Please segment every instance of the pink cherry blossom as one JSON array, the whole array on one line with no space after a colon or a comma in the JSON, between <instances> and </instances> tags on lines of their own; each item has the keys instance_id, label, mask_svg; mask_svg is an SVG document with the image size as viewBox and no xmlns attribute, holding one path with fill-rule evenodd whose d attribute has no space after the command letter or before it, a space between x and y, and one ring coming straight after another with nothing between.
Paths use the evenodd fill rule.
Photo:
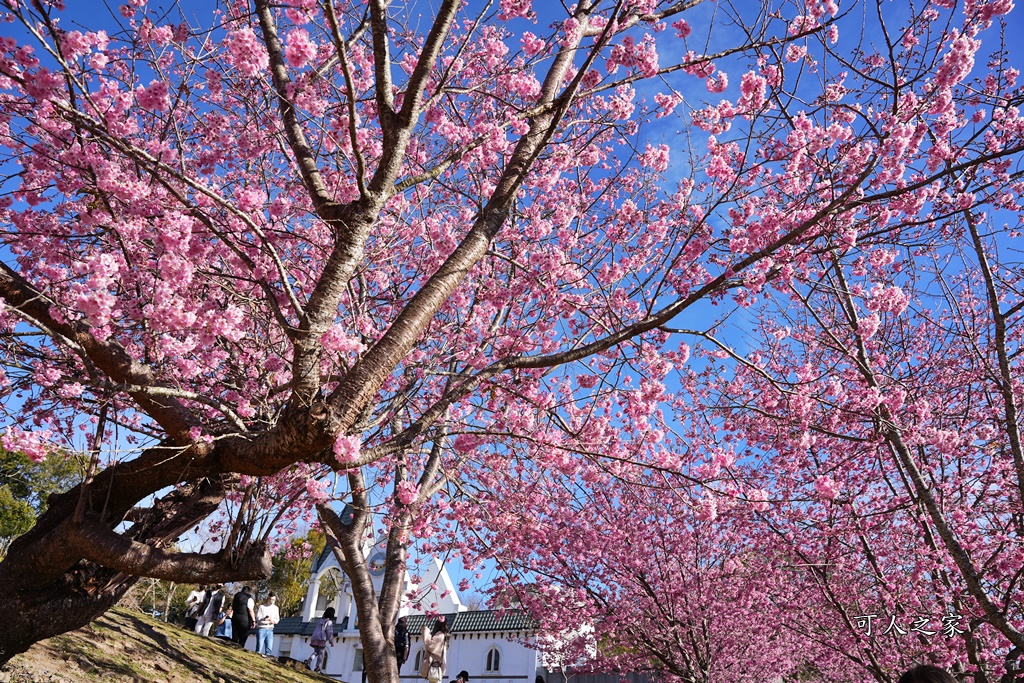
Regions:
<instances>
[{"instance_id":1,"label":"pink cherry blossom","mask_svg":"<svg viewBox=\"0 0 1024 683\"><path fill-rule=\"evenodd\" d=\"M724 72L719 72L717 76L711 77L706 80L706 88L709 93L720 93L725 91L728 86L728 75Z\"/></svg>"},{"instance_id":2,"label":"pink cherry blossom","mask_svg":"<svg viewBox=\"0 0 1024 683\"><path fill-rule=\"evenodd\" d=\"M89 53L91 45L86 36L81 31L70 31L64 37L61 43L62 50L66 59L76 59Z\"/></svg>"},{"instance_id":3,"label":"pink cherry blossom","mask_svg":"<svg viewBox=\"0 0 1024 683\"><path fill-rule=\"evenodd\" d=\"M49 440L51 436L46 430L32 431L24 431L15 427L7 427L0 438L0 442L5 450L22 453L35 462L40 462L46 458L49 452Z\"/></svg>"},{"instance_id":4,"label":"pink cherry blossom","mask_svg":"<svg viewBox=\"0 0 1024 683\"><path fill-rule=\"evenodd\" d=\"M354 461L358 459L361 451L362 443L358 436L341 434L334 440L333 451L337 461L343 465Z\"/></svg>"},{"instance_id":5,"label":"pink cherry blossom","mask_svg":"<svg viewBox=\"0 0 1024 683\"><path fill-rule=\"evenodd\" d=\"M289 32L286 43L285 55L290 65L294 67L299 68L304 66L315 58L317 53L317 47L316 43L310 40L307 30L303 28L296 28Z\"/></svg>"},{"instance_id":6,"label":"pink cherry blossom","mask_svg":"<svg viewBox=\"0 0 1024 683\"><path fill-rule=\"evenodd\" d=\"M396 496L401 503L405 505L411 505L416 499L419 494L419 490L415 483L408 481L403 481L398 483Z\"/></svg>"},{"instance_id":7,"label":"pink cherry blossom","mask_svg":"<svg viewBox=\"0 0 1024 683\"><path fill-rule=\"evenodd\" d=\"M814 490L823 497L829 500L833 500L839 495L840 487L832 478L823 476L817 478L814 482Z\"/></svg>"},{"instance_id":8,"label":"pink cherry blossom","mask_svg":"<svg viewBox=\"0 0 1024 683\"><path fill-rule=\"evenodd\" d=\"M664 171L668 169L670 160L670 151L668 145L663 144L655 147L648 144L646 150L640 157L640 162L643 167L651 169L658 172Z\"/></svg>"},{"instance_id":9,"label":"pink cherry blossom","mask_svg":"<svg viewBox=\"0 0 1024 683\"><path fill-rule=\"evenodd\" d=\"M807 54L807 47L803 45L799 45L795 43L791 43L786 47L785 56L785 60L788 62L797 62L803 59Z\"/></svg>"},{"instance_id":10,"label":"pink cherry blossom","mask_svg":"<svg viewBox=\"0 0 1024 683\"><path fill-rule=\"evenodd\" d=\"M528 57L532 57L543 51L546 45L544 40L527 31L522 34L521 42L524 52Z\"/></svg>"},{"instance_id":11,"label":"pink cherry blossom","mask_svg":"<svg viewBox=\"0 0 1024 683\"><path fill-rule=\"evenodd\" d=\"M153 111L164 112L168 110L170 106L170 101L168 87L166 83L162 81L153 81L148 87L137 90L136 94L136 98L140 106Z\"/></svg>"},{"instance_id":12,"label":"pink cherry blossom","mask_svg":"<svg viewBox=\"0 0 1024 683\"><path fill-rule=\"evenodd\" d=\"M228 50L228 60L241 74L248 76L255 76L264 72L269 64L269 58L264 47L259 41L252 29L247 27L238 29L229 32L224 42Z\"/></svg>"},{"instance_id":13,"label":"pink cherry blossom","mask_svg":"<svg viewBox=\"0 0 1024 683\"><path fill-rule=\"evenodd\" d=\"M635 43L631 36L626 36L621 43L613 48L605 66L610 73L615 73L620 65L636 71L646 77L650 77L658 73L658 56L653 36L647 35L639 43Z\"/></svg>"},{"instance_id":14,"label":"pink cherry blossom","mask_svg":"<svg viewBox=\"0 0 1024 683\"><path fill-rule=\"evenodd\" d=\"M499 17L504 21L516 18L534 18L534 13L532 9L533 0L501 0L500 5L500 13Z\"/></svg>"},{"instance_id":15,"label":"pink cherry blossom","mask_svg":"<svg viewBox=\"0 0 1024 683\"><path fill-rule=\"evenodd\" d=\"M677 95L673 94L663 94L659 93L654 95L654 99L661 109L656 115L656 118L660 118L671 115L675 108L681 102L681 98Z\"/></svg>"}]
</instances>

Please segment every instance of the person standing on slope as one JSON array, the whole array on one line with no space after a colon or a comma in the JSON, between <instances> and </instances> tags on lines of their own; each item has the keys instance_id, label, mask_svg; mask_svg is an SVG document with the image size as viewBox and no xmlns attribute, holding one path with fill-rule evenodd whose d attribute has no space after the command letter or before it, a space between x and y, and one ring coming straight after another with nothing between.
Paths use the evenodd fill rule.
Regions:
<instances>
[{"instance_id":1,"label":"person standing on slope","mask_svg":"<svg viewBox=\"0 0 1024 683\"><path fill-rule=\"evenodd\" d=\"M206 585L199 585L198 588L191 591L186 599L185 604L186 609L185 618L185 628L191 631L195 628L198 618L198 614L201 604L204 600L206 595Z\"/></svg>"},{"instance_id":2,"label":"person standing on slope","mask_svg":"<svg viewBox=\"0 0 1024 683\"><path fill-rule=\"evenodd\" d=\"M264 604L259 606L256 614L257 636L256 652L267 657L272 656L274 627L280 620L279 609L276 604L276 596L275 592L270 592Z\"/></svg>"},{"instance_id":3,"label":"person standing on slope","mask_svg":"<svg viewBox=\"0 0 1024 683\"><path fill-rule=\"evenodd\" d=\"M234 597L232 605L232 641L244 648L250 630L255 623L255 604L251 594L250 586L244 586Z\"/></svg>"},{"instance_id":4,"label":"person standing on slope","mask_svg":"<svg viewBox=\"0 0 1024 683\"><path fill-rule=\"evenodd\" d=\"M222 607L225 597L221 590L222 586L218 584L210 587L198 611L198 619L194 629L195 633L208 637L212 628L216 623Z\"/></svg>"}]
</instances>

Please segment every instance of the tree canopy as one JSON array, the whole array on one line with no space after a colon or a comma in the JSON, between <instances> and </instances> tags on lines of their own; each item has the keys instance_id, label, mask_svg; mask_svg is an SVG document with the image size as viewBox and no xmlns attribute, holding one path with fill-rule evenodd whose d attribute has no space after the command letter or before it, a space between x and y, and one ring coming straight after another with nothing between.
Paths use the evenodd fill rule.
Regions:
<instances>
[{"instance_id":1,"label":"tree canopy","mask_svg":"<svg viewBox=\"0 0 1024 683\"><path fill-rule=\"evenodd\" d=\"M228 0L207 17L131 0L110 21L70 14L60 1L1 2L11 32L0 40L0 309L3 445L39 462L77 450L90 459L83 483L53 501L0 563L0 606L14 621L0 636L0 659L101 614L141 576L193 583L267 578L272 545L318 513L355 593L369 683L395 681L392 634L410 542L447 543L469 565L493 557L509 572L501 591L520 590L550 631L599 632L610 665L657 666L680 681L740 681L823 672L837 680L890 680L904 661L861 628L870 608L900 616L931 607L965 615L965 632L913 651L988 677L1011 671L1024 647L1018 603L1024 466L1018 423L1018 237L1023 139L1017 76L999 32L1013 5L1007 0L939 0L918 4L818 2L702 3L698 0L595 0L545 7L527 0L421 3ZM372 516L386 535L383 589L374 591L363 552ZM212 552L178 552L173 542L210 518ZM735 667L747 641L761 650L757 664Z\"/></svg>"}]
</instances>

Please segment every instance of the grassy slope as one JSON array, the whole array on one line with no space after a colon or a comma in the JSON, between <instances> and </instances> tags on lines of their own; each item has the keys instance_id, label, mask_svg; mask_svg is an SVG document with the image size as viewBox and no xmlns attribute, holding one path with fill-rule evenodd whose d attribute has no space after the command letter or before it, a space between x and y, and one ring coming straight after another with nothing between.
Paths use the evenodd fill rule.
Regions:
<instances>
[{"instance_id":1,"label":"grassy slope","mask_svg":"<svg viewBox=\"0 0 1024 683\"><path fill-rule=\"evenodd\" d=\"M176 626L163 623L138 612L116 608L84 628L38 643L27 652L14 658L0 674L0 681L32 683L39 681L100 681L112 683L139 683L153 681L166 681L170 683L322 683L328 679L292 669L220 641L197 636Z\"/></svg>"}]
</instances>

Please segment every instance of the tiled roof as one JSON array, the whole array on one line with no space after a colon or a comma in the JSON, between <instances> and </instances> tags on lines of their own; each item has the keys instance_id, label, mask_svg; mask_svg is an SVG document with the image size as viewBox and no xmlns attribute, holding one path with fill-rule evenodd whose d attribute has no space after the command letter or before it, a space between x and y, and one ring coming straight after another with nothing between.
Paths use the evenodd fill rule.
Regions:
<instances>
[{"instance_id":1,"label":"tiled roof","mask_svg":"<svg viewBox=\"0 0 1024 683\"><path fill-rule=\"evenodd\" d=\"M532 630L536 625L526 613L519 611L506 611L499 619L498 612L491 610L471 611L445 615L446 620L450 625L450 633L511 632ZM286 617L281 619L274 629L275 634L286 635L311 636L317 620L307 622L298 617ZM425 622L431 629L436 619L422 615L410 615L406 617L408 630L414 637L420 632ZM335 633L339 634L345 630L346 625L335 622Z\"/></svg>"},{"instance_id":2,"label":"tiled roof","mask_svg":"<svg viewBox=\"0 0 1024 683\"><path fill-rule=\"evenodd\" d=\"M506 611L499 616L499 612L492 610L481 610L444 615L446 620L449 624L449 633L486 632L499 632L532 630L536 624L525 612L514 610ZM409 632L416 635L421 629L425 622L431 629L436 620L422 615L410 615L406 617Z\"/></svg>"},{"instance_id":3,"label":"tiled roof","mask_svg":"<svg viewBox=\"0 0 1024 683\"><path fill-rule=\"evenodd\" d=\"M304 622L301 617L284 617L275 625L274 630L275 634L290 635L300 635L304 636L311 635L315 626L315 622Z\"/></svg>"},{"instance_id":4,"label":"tiled roof","mask_svg":"<svg viewBox=\"0 0 1024 683\"><path fill-rule=\"evenodd\" d=\"M311 621L303 621L301 617L284 617L275 625L274 630L275 634L288 635L311 636L319 619ZM338 634L344 631L347 627L347 618L340 622L335 622L334 627L334 633Z\"/></svg>"}]
</instances>

